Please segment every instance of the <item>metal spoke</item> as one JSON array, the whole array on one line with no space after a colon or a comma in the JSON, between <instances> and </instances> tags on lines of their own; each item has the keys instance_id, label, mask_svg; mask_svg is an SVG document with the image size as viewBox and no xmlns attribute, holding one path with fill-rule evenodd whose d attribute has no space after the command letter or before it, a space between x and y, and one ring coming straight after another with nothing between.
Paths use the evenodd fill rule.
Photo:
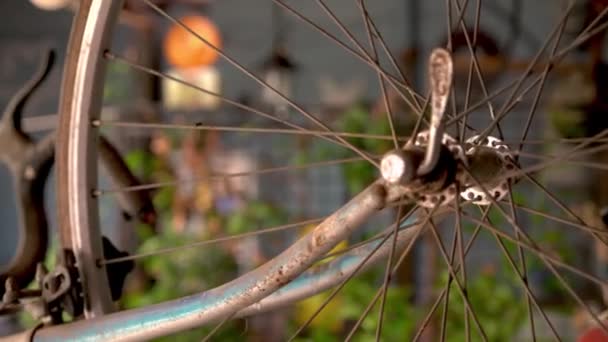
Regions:
<instances>
[{"instance_id":1,"label":"metal spoke","mask_svg":"<svg viewBox=\"0 0 608 342\"><path fill-rule=\"evenodd\" d=\"M543 91L544 90L545 82L551 69L551 65L547 64L545 67L541 76L542 77L539 85L532 105L530 109L522 132L520 145L517 147L516 151L521 151L524 145L523 143L526 139L529 132L530 127L534 117ZM550 57L548 58L553 58L559 47L560 42L564 31L565 31L565 25L563 25L560 30L550 53ZM515 157L517 162L519 156L517 154Z\"/></svg>"},{"instance_id":2,"label":"metal spoke","mask_svg":"<svg viewBox=\"0 0 608 342\"><path fill-rule=\"evenodd\" d=\"M570 150L567 155L557 156L555 158L546 160L542 162L530 165L530 166L519 168L515 168L511 171L506 172L497 180L504 180L510 178L516 178L528 175L532 173L538 172L548 168L550 166L559 162L567 162L573 153L579 150L575 151ZM607 146L598 146L591 148L578 152L577 156L581 156L596 153L607 149Z\"/></svg>"},{"instance_id":3,"label":"metal spoke","mask_svg":"<svg viewBox=\"0 0 608 342\"><path fill-rule=\"evenodd\" d=\"M471 341L470 318L484 341L488 338L468 296L466 258L482 227L491 233L526 292L526 302L533 341L537 339L533 307L539 311L555 337L560 340L555 328L538 302L528 283L526 259L531 255L540 259L577 303L586 309L596 322L608 333L607 328L561 275L559 267L604 287L606 281L568 264L542 249L519 224L517 209L585 231L606 244L607 230L589 226L530 175L559 162L608 171L608 164L571 159L608 148L608 146L589 146L597 142L608 141L608 128L591 138L560 139L556 142L581 142L562 155L541 155L522 151L524 147L542 143L528 138L550 71L568 53L608 27L608 23L601 23L608 12L608 6L569 44L560 50L559 45L576 0L571 0L563 15L519 78L490 94L477 55L482 0L477 0L474 31L471 39L464 17L469 0L446 0L447 11L448 50L452 51L452 30L461 27L471 57L463 109L457 107L455 87L451 87L451 111L442 122L442 128L455 125L460 143L464 141L467 133L477 131L468 124L470 114L487 105L492 122L479 133L483 139L496 129L500 138L504 140L501 122L527 96L534 96L518 142L508 142L514 146L516 162L521 157L541 160L537 163L524 167L514 166L496 178L500 180L509 179L507 202L510 212L489 194L484 186L464 164L464 171L492 202L483 212L481 221L462 209L458 190L454 205L456 220L449 252L432 219L439 207L426 211L415 208L402 218L402 213L405 202L395 201L385 207L397 206L397 217L394 223L380 234L340 251L327 254L313 262L346 253L371 242L379 242L340 283L323 303L293 335L291 341L308 326L349 281L357 274L380 248L388 248L386 242L392 238L381 285L346 337L349 342L380 299L375 338L381 340L387 295L394 274L428 226L449 271L448 280L414 338L419 338L439 307L443 306L440 333L443 342L447 334L452 282L462 298L466 341ZM275 4L296 17L375 70L390 129L390 135L342 132L334 132L323 116L318 117L302 105L279 91L231 56L170 14L153 0L141 0L150 8L164 18L188 32L221 56L234 67L266 89L274 93L312 124L302 126L229 99L168 74L156 71L107 51L103 53L107 59L128 65L136 70L178 83L217 98L222 102L281 124L290 128L241 127L194 124L151 123L101 120L95 120L91 125L124 128L281 134L299 136L313 136L351 150L357 157L267 168L235 173L219 173L193 179L182 179L120 188L94 189L93 196L142 191L205 181L220 181L236 177L294 171L315 167L365 161L379 168L378 157L359 148L349 138L391 140L397 150L403 142L411 143L422 128L431 95L424 98L414 90L370 15L365 0L357 0L370 48L356 38L323 0L316 0L320 7L348 39L339 39L289 6L285 0L272 0ZM120 263L243 238L293 229L328 219L323 217L261 229L241 234L200 241L144 253L98 261L102 265ZM575 220L571 220L523 206L515 203L510 178L523 176L540 188L542 192ZM410 137L399 137L387 85L419 116ZM238 313L220 306L214 317L222 319L203 340L208 341L230 320ZM487 216L493 206L513 227L512 235L500 230ZM484 98L471 106L474 71ZM416 225L415 232L406 247L398 237L400 230ZM465 247L463 218L478 224ZM382 49L397 72L386 70L381 64L378 46ZM553 42L552 48L540 75L534 78L540 59ZM518 256L517 261L506 247L505 240L515 244ZM418 210L425 219L403 225ZM279 287L261 281L258 288L274 291ZM503 94L509 95L497 111L494 105ZM459 11L457 20L453 22L452 5ZM305 259L295 271L307 265ZM299 245L293 245L295 252L302 250ZM312 130L303 126L316 126ZM244 301L235 304L251 304ZM350 40L354 48L347 45Z\"/></svg>"},{"instance_id":4,"label":"metal spoke","mask_svg":"<svg viewBox=\"0 0 608 342\"><path fill-rule=\"evenodd\" d=\"M523 247L536 254L556 277L564 287L579 304L584 307L596 322L602 327L604 331L608 331L605 326L587 305L580 298L567 283L555 268L553 264L567 269L583 277L596 283L601 286L606 286L605 282L602 281L593 276L579 270L552 257L538 249L531 240L532 244L523 243L488 224L482 223L483 227L500 236ZM474 222L481 223L482 221L477 220L468 215L464 214L464 217Z\"/></svg>"},{"instance_id":5,"label":"metal spoke","mask_svg":"<svg viewBox=\"0 0 608 342\"><path fill-rule=\"evenodd\" d=\"M431 318L434 314L438 307L440 303L444 298L448 288L444 288L435 301L419 328L412 341L417 341L421 337ZM481 230L481 224L477 224L464 250L462 259L459 264L454 266L455 272L458 273L461 269L464 271L465 264L464 260L470 250L478 235ZM489 211L489 206L482 215L482 220L488 215ZM465 332L470 340L470 331L468 327ZM457 208L457 215L461 216L461 210ZM468 312L468 308L466 311Z\"/></svg>"},{"instance_id":6,"label":"metal spoke","mask_svg":"<svg viewBox=\"0 0 608 342\"><path fill-rule=\"evenodd\" d=\"M412 340L413 342L417 342L420 338L427 327L430 323L433 315L436 311L440 304L443 299L449 298L446 296L449 288L450 287L446 285L432 306L427 315L421 324L416 334ZM451 285L451 281L449 284Z\"/></svg>"},{"instance_id":7,"label":"metal spoke","mask_svg":"<svg viewBox=\"0 0 608 342\"><path fill-rule=\"evenodd\" d=\"M308 319L298 329L291 337L289 341L294 340L303 330L307 328L310 324L318 315L341 290L357 273L374 254L378 250L384 245L392 235L396 233L396 231L391 229L391 233L387 234L382 240L357 266L346 278L344 278L338 286L334 288L330 294ZM419 234L428 218L421 225L416 232L413 238L408 245L407 251L411 245L416 241ZM415 212L417 208L412 208L409 213L405 216L403 220L407 220ZM399 221L396 221L394 226L399 227Z\"/></svg>"},{"instance_id":8,"label":"metal spoke","mask_svg":"<svg viewBox=\"0 0 608 342\"><path fill-rule=\"evenodd\" d=\"M425 117L426 111L427 111L430 104L431 97L431 93L429 92L426 97L422 111L422 115L418 117L410 137L407 144L412 145L414 142L414 140L420 131L422 126L422 123Z\"/></svg>"},{"instance_id":9,"label":"metal spoke","mask_svg":"<svg viewBox=\"0 0 608 342\"><path fill-rule=\"evenodd\" d=\"M353 244L346 248L327 254L320 260L329 259L349 252L360 247L368 244L382 239L388 235L393 231L389 230L390 231L377 234L373 237L363 241ZM405 225L400 225L399 231L419 225L423 221L419 220L415 220L415 221L409 224Z\"/></svg>"},{"instance_id":10,"label":"metal spoke","mask_svg":"<svg viewBox=\"0 0 608 342\"><path fill-rule=\"evenodd\" d=\"M383 99L386 110L386 115L390 128L393 139L395 149L399 149L399 143L397 137L392 109L389 101L385 83L380 73L377 73L377 76ZM371 47L373 60L379 65L379 60L375 40L372 34L370 22L371 20L368 13L363 0L358 0L358 3L361 10L361 15L365 25L367 33L369 43Z\"/></svg>"},{"instance_id":11,"label":"metal spoke","mask_svg":"<svg viewBox=\"0 0 608 342\"><path fill-rule=\"evenodd\" d=\"M126 128L155 129L190 130L219 131L226 132L256 133L296 135L310 135L320 137L325 137L338 136L352 138L359 138L383 140L393 140L393 136L388 135L371 134L363 133L339 132L331 132L305 129L301 127L298 129L278 128L235 126L205 125L201 123L187 124L165 123L159 123L137 122L113 120L97 120L92 124L100 126L108 126ZM408 138L398 138L399 141L406 141ZM343 145L335 141L330 141L338 144Z\"/></svg>"},{"instance_id":12,"label":"metal spoke","mask_svg":"<svg viewBox=\"0 0 608 342\"><path fill-rule=\"evenodd\" d=\"M517 79L509 83L481 100L470 106L466 109L459 113L450 117L446 122L446 127L448 127L461 119L466 116L477 110L485 105L487 101L489 101L505 93L509 90L513 88L517 85ZM474 129L467 125L467 128L472 130Z\"/></svg>"},{"instance_id":13,"label":"metal spoke","mask_svg":"<svg viewBox=\"0 0 608 342\"><path fill-rule=\"evenodd\" d=\"M350 280L354 277L359 270L364 266L366 261L370 259L376 251L380 249L384 243L386 243L392 234L387 234L381 241L357 266L341 283L337 286L317 309L298 329L291 337L288 341L293 341L303 330L307 328L310 324L338 293L346 284Z\"/></svg>"},{"instance_id":14,"label":"metal spoke","mask_svg":"<svg viewBox=\"0 0 608 342\"><path fill-rule=\"evenodd\" d=\"M272 0L293 15L320 33L359 58L382 75L382 76L404 101L416 114L421 115L419 105L417 106L409 99L407 97L398 86L399 86L407 90L409 94L411 94L415 102L418 102L417 98L421 98L422 97L405 84L400 82L393 76L387 73L371 60L370 56L365 57L345 44L315 23L288 5L282 0Z\"/></svg>"},{"instance_id":15,"label":"metal spoke","mask_svg":"<svg viewBox=\"0 0 608 342\"><path fill-rule=\"evenodd\" d=\"M514 170L505 172L501 175L500 180L507 179L513 177L517 177L542 170L560 161L565 160L576 154L578 156L595 153L602 150L606 149L606 146L596 146L591 148L585 149L584 148L592 144L597 140L602 138L608 135L608 129L606 129L592 137L589 138L562 154L552 159L523 168L514 168Z\"/></svg>"},{"instance_id":16,"label":"metal spoke","mask_svg":"<svg viewBox=\"0 0 608 342\"><path fill-rule=\"evenodd\" d=\"M384 278L382 287L383 287L379 313L378 319L378 323L376 331L376 341L380 341L381 335L384 316L384 312L387 293L389 284L391 280L391 268L395 252L398 233L399 223L401 221L401 217L403 206L399 206L397 210L397 216L396 221L394 225L392 243L389 255L386 262Z\"/></svg>"},{"instance_id":17,"label":"metal spoke","mask_svg":"<svg viewBox=\"0 0 608 342\"><path fill-rule=\"evenodd\" d=\"M447 31L448 41L447 45L446 50L453 54L452 37L452 8L450 5L450 0L445 0L447 9ZM450 90L450 101L452 109L452 115L455 115L457 113L456 94L456 87L451 85ZM457 122L456 128L457 140L459 141L463 140L461 136L459 136L460 131L459 127L460 122ZM466 10L466 7L460 10L460 17L463 17ZM448 117L448 115L445 116Z\"/></svg>"},{"instance_id":18,"label":"metal spoke","mask_svg":"<svg viewBox=\"0 0 608 342\"><path fill-rule=\"evenodd\" d=\"M467 29L466 23L461 20L460 25L471 56L471 60L473 63L474 69L476 74L482 91L484 96L488 97L489 94L486 85L475 51L468 34ZM496 121L496 115L492 104L489 100L487 103L491 118ZM502 131L497 121L496 126L500 139L504 139ZM459 0L454 0L457 9L460 11L462 10Z\"/></svg>"},{"instance_id":19,"label":"metal spoke","mask_svg":"<svg viewBox=\"0 0 608 342\"><path fill-rule=\"evenodd\" d=\"M109 189L98 189L93 192L94 196L99 196L111 194L130 192L151 190L166 187L192 183L197 183L207 181L224 181L231 178L238 177L266 174L297 170L301 170L314 167L334 165L363 161L363 159L359 157L351 157L353 158L348 158L317 162L300 165L295 165L275 167L260 169L249 171L221 174L223 173L210 174L204 177L200 177L191 179L180 179L169 181L152 183L119 188Z\"/></svg>"},{"instance_id":20,"label":"metal spoke","mask_svg":"<svg viewBox=\"0 0 608 342\"><path fill-rule=\"evenodd\" d=\"M588 274L576 268L559 261L558 263L554 258L550 257L545 253L541 252L535 242L519 227L496 201L487 191L485 188L467 168L463 166L468 175L485 194L490 200L494 206L511 225L526 238L532 248L537 254L543 262L555 276L562 285L579 304L591 315L595 322L601 326L604 331L608 332L608 330L604 324L580 297L563 278L555 268L553 264L556 264L588 279L596 282L601 286L605 286L604 282L594 276ZM499 230L492 227L491 228L486 225L487 228L499 234ZM526 245L521 241L515 238L516 243L521 246Z\"/></svg>"},{"instance_id":21,"label":"metal spoke","mask_svg":"<svg viewBox=\"0 0 608 342\"><path fill-rule=\"evenodd\" d=\"M516 95L518 91L530 74L553 38L557 35L561 35L565 26L567 20L574 7L575 1L571 0L564 14L560 19L559 23L551 32L547 37L547 38L524 72L518 81L517 85L503 105L500 109L498 116L493 118L495 120L480 134L482 139L488 135L505 115L510 112L506 109L510 107L510 103L516 99ZM543 79L541 75L541 82ZM552 58L548 59L552 61Z\"/></svg>"},{"instance_id":22,"label":"metal spoke","mask_svg":"<svg viewBox=\"0 0 608 342\"><path fill-rule=\"evenodd\" d=\"M508 251L502 239L495 233L491 232L501 249L502 253L505 257L513 270L517 275L518 281L519 279L525 292L529 302L534 305L541 315L549 327L556 340L561 341L561 339L555 328L547 316L545 312L541 307L538 302L536 298L529 287L527 276L521 272L519 268ZM536 334L534 330L534 322L532 319L531 324L531 328L534 332L532 334L533 339L536 340ZM490 224L492 223L488 217L484 220ZM532 315L531 309L528 307L529 315Z\"/></svg>"},{"instance_id":23,"label":"metal spoke","mask_svg":"<svg viewBox=\"0 0 608 342\"><path fill-rule=\"evenodd\" d=\"M119 263L133 260L137 260L159 255L177 252L186 249L198 247L242 239L242 238L255 236L298 228L311 224L318 223L328 217L322 217L320 218L312 219L261 229L245 233L206 240L191 243L178 246L160 249L151 252L135 254L117 258L107 259L100 261L100 265L106 265Z\"/></svg>"},{"instance_id":24,"label":"metal spoke","mask_svg":"<svg viewBox=\"0 0 608 342\"><path fill-rule=\"evenodd\" d=\"M333 12L325 3L323 0L316 0L319 5L328 16L338 27L342 32L353 44L359 48L361 52L365 53L365 50L362 45L358 41ZM421 109L420 104L415 94L409 85L409 82L406 81L405 88L409 93L412 97L414 103L411 107L414 112L418 111L419 113ZM370 61L378 66L377 71L382 70L376 58L371 58L370 54L366 54L370 59ZM403 98L409 105L409 102L403 93Z\"/></svg>"},{"instance_id":25,"label":"metal spoke","mask_svg":"<svg viewBox=\"0 0 608 342\"><path fill-rule=\"evenodd\" d=\"M393 68L399 73L399 75L406 86L406 90L410 91L413 88L410 81L405 75L403 71L399 66L397 61L394 55L390 50L383 37L380 31L375 24L373 20L369 16L369 23L373 29L373 33L380 43ZM417 94L410 92L410 94L414 100L419 105L417 98ZM359 7L361 10L361 2L356 2Z\"/></svg>"},{"instance_id":26,"label":"metal spoke","mask_svg":"<svg viewBox=\"0 0 608 342\"><path fill-rule=\"evenodd\" d=\"M524 206L520 204L514 204L518 209L532 214L546 218L553 221L565 224L572 227L578 228L582 230L590 233L603 234L603 235L608 234L608 231L602 228L589 226L583 223L579 223L562 218L528 207Z\"/></svg>"},{"instance_id":27,"label":"metal spoke","mask_svg":"<svg viewBox=\"0 0 608 342\"><path fill-rule=\"evenodd\" d=\"M522 247L539 258L569 271L577 275L601 286L606 286L606 281L600 279L595 276L581 270L562 261L558 258L552 256L541 249L533 242L525 242L521 240L519 241L512 236L474 217L470 214L463 212L462 215L465 219L473 223L480 224L481 227L495 233L504 239Z\"/></svg>"},{"instance_id":28,"label":"metal spoke","mask_svg":"<svg viewBox=\"0 0 608 342\"><path fill-rule=\"evenodd\" d=\"M599 162L584 161L578 160L574 160L567 158L569 159L562 159L562 163L563 162L567 164L576 165L588 168L602 170L608 170L608 164ZM557 157L554 155L544 155L526 152L521 151L512 153L517 156L534 159L549 160ZM606 145L606 149L608 149L608 145Z\"/></svg>"},{"instance_id":29,"label":"metal spoke","mask_svg":"<svg viewBox=\"0 0 608 342\"><path fill-rule=\"evenodd\" d=\"M543 139L528 139L524 141L518 140L510 140L508 139L502 142L508 145L517 145L521 143L525 145L533 145L556 144L560 144L558 143L568 144L584 142L585 140L590 139L587 137L583 137L579 138L565 138ZM597 139L596 142L599 143L604 143L608 142L608 137L603 139Z\"/></svg>"},{"instance_id":30,"label":"metal spoke","mask_svg":"<svg viewBox=\"0 0 608 342\"><path fill-rule=\"evenodd\" d=\"M531 182L535 185L556 205L563 211L578 221L582 225L586 226L585 222L569 208L560 200L535 179L531 175L525 174L526 179ZM599 232L590 230L593 227L588 227L584 229L590 232L592 236L606 246L608 246L608 242L606 238L604 238L599 234L603 235L607 233L601 228Z\"/></svg>"},{"instance_id":31,"label":"metal spoke","mask_svg":"<svg viewBox=\"0 0 608 342\"><path fill-rule=\"evenodd\" d=\"M521 269L523 280L524 287L528 288L528 275L525 255L522 246L517 246L518 257L519 263L518 274ZM510 216L512 220L516 224L518 224L518 217L515 209L515 205L512 190L512 186L511 182L507 182L508 190L508 196L507 200L509 205L510 211ZM536 333L536 328L534 323L534 319L531 300L530 296L527 296L526 305L527 310L530 323L532 338L533 342L537 340ZM521 240L520 234L517 229L513 229L516 239Z\"/></svg>"},{"instance_id":32,"label":"metal spoke","mask_svg":"<svg viewBox=\"0 0 608 342\"><path fill-rule=\"evenodd\" d=\"M393 86L398 91L397 86L402 87L408 91L413 98L420 98L421 96L414 91L410 86L408 80L404 78L404 83L400 81L395 77L382 69L377 65L360 45L357 47L364 51L362 53L358 52L348 46L339 39L299 12L285 3L284 0L274 0L272 1L292 15L306 24L330 40L368 65L381 74L389 84ZM358 42L354 44L357 46ZM378 33L377 29L375 33Z\"/></svg>"},{"instance_id":33,"label":"metal spoke","mask_svg":"<svg viewBox=\"0 0 608 342\"><path fill-rule=\"evenodd\" d=\"M399 258L393 267L391 271L391 275L394 275L398 270L400 266L405 259L408 255L411 249L429 222L433 215L439 207L435 206L426 216L423 223L420 225L420 229L416 233L416 234L401 254ZM384 293L384 287L380 287L370 301L365 309L362 313L357 321L351 329L349 333L345 339L345 341L350 341L362 323L376 303Z\"/></svg>"},{"instance_id":34,"label":"metal spoke","mask_svg":"<svg viewBox=\"0 0 608 342\"><path fill-rule=\"evenodd\" d=\"M467 295L459 281L453 267L450 263L449 258L441 240L438 234L437 229L435 225L431 219L429 224L431 233L434 238L448 269L449 273L452 277L452 280L455 284L465 305L468 309L478 330L479 333L484 341L488 341L487 336L483 328L480 323L476 314L471 305Z\"/></svg>"},{"instance_id":35,"label":"metal spoke","mask_svg":"<svg viewBox=\"0 0 608 342\"><path fill-rule=\"evenodd\" d=\"M147 67L116 55L109 51L105 51L104 55L107 59L121 63L139 71L161 78L173 81L206 94L217 98L221 101L235 107L258 115L265 118L281 123L289 127L305 132L311 132L311 131L300 126L279 118L274 115L266 113L251 107L229 99L191 83L170 75ZM327 141L346 147L342 142L334 140L327 136L328 131L324 131L323 135L316 133L310 133Z\"/></svg>"},{"instance_id":36,"label":"metal spoke","mask_svg":"<svg viewBox=\"0 0 608 342\"><path fill-rule=\"evenodd\" d=\"M475 11L475 15L474 32L472 42L473 51L476 52L477 50L477 42L480 23L481 7L481 0L477 0L477 3ZM473 59L469 63L467 79L467 83L464 102L464 110L467 110L470 102L472 87L473 67ZM463 123L461 126L461 141L464 141L466 134L466 126L468 118L468 114L463 117Z\"/></svg>"},{"instance_id":37,"label":"metal spoke","mask_svg":"<svg viewBox=\"0 0 608 342\"><path fill-rule=\"evenodd\" d=\"M201 341L201 342L205 342L210 341L213 336L220 330L223 325L235 316L237 312L234 312L227 316L210 331Z\"/></svg>"},{"instance_id":38,"label":"metal spoke","mask_svg":"<svg viewBox=\"0 0 608 342\"><path fill-rule=\"evenodd\" d=\"M142 0L152 9L160 15L175 24L179 26L191 34L207 46L216 52L236 68L262 86L273 92L298 112L324 130L329 132L333 131L329 127L318 118L305 110L299 105L279 91L257 76L223 51L212 44L206 39L197 33L182 22L166 12L159 7L150 0ZM364 158L373 165L379 168L379 164L370 158L358 148L353 145L340 136L334 136L334 138L341 142L347 147Z\"/></svg>"},{"instance_id":39,"label":"metal spoke","mask_svg":"<svg viewBox=\"0 0 608 342\"><path fill-rule=\"evenodd\" d=\"M571 12L576 1L570 1L569 5L558 25L551 33L537 54L529 64L527 68L518 81L518 85L514 89L509 98L503 105L496 118L481 134L482 138L487 136L493 129L498 122L508 113L505 109L509 107L511 101L515 100L517 92L523 83L531 73L547 46L554 36L560 32ZM595 30L586 34L587 30L584 30L570 45L563 49L548 60L550 65L556 63L570 51L586 41L591 37L590 34L605 28L608 27L608 23L605 25L601 25ZM608 11L603 11L596 19L604 16Z\"/></svg>"},{"instance_id":40,"label":"metal spoke","mask_svg":"<svg viewBox=\"0 0 608 342\"><path fill-rule=\"evenodd\" d=\"M456 196L456 198L454 202L456 207L457 212L456 217L456 228L459 245L458 247L459 255L459 261L462 269L461 276L463 289L465 293L468 293L467 288L467 276L465 258L464 247L463 243L464 239L462 229L462 219L460 210L460 196ZM470 323L469 318L470 314L467 307L463 307L464 312L465 334L465 341L469 342L471 337L470 330ZM483 212L482 216L487 216L489 210ZM457 193L460 193L459 188L461 188L457 186Z\"/></svg>"},{"instance_id":41,"label":"metal spoke","mask_svg":"<svg viewBox=\"0 0 608 342\"><path fill-rule=\"evenodd\" d=\"M451 272L448 276L448 280L445 287L446 293L444 297L444 301L443 312L441 321L440 334L440 340L445 341L447 330L447 322L449 306L450 290L453 279ZM459 230L454 228L452 239L451 249L450 251L449 262L453 268L455 259L456 251L459 241ZM466 286L463 285L463 293L467 296ZM461 261L461 265L465 265ZM467 314L467 310L465 310L465 314Z\"/></svg>"}]
</instances>

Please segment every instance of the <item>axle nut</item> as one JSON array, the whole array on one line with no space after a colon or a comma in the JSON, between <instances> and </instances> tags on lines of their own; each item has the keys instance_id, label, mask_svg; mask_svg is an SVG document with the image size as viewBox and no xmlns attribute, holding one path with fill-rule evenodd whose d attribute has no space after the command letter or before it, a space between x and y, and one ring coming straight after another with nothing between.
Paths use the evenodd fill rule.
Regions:
<instances>
[{"instance_id":1,"label":"axle nut","mask_svg":"<svg viewBox=\"0 0 608 342\"><path fill-rule=\"evenodd\" d=\"M409 154L402 151L395 150L385 154L380 163L380 168L383 179L392 184L404 184L412 180L414 176L414 171L412 158Z\"/></svg>"}]
</instances>

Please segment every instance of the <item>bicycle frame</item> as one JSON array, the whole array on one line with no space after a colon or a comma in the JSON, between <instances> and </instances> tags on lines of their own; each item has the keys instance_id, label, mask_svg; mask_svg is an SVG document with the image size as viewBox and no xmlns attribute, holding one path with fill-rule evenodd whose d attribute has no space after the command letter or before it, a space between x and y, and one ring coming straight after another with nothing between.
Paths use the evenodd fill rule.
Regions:
<instances>
[{"instance_id":1,"label":"bicycle frame","mask_svg":"<svg viewBox=\"0 0 608 342\"><path fill-rule=\"evenodd\" d=\"M337 258L328 264L301 274L338 243L347 237L388 201L401 197L404 193L402 187L391 187L386 190L377 182L372 185L275 258L256 269L220 287L198 294L142 308L129 310L58 326L41 329L34 332L33 341L96 340L113 341L142 340L162 336L235 316L242 317L270 310L310 296L336 285L348 277L364 260L370 265L386 256L390 250L390 244L383 244L378 240L355 249ZM417 215L413 216L402 223L396 246L402 248L413 241L424 225L416 223ZM364 259L381 245L369 260Z\"/></svg>"},{"instance_id":2,"label":"bicycle frame","mask_svg":"<svg viewBox=\"0 0 608 342\"><path fill-rule=\"evenodd\" d=\"M63 188L64 198L59 198L63 245L86 248L92 255L75 255L80 266L81 280L89 285L89 291L100 291L100 298L86 298L85 320L34 330L32 340L39 341L91 340L108 341L146 340L234 317L242 317L272 309L318 293L345 280L364 261L369 265L387 255L393 246L376 241L353 250L324 266L303 273L339 243L349 237L367 219L386 205L414 191L406 186L378 180L272 260L226 284L202 293L141 308L114 313L103 287L107 284L106 268L95 263L101 256L101 239L97 220L96 203L89 190L97 178L96 172L87 166L97 161L93 143L96 133L91 127L100 110L100 101L90 96L98 93L99 85L103 83L103 64L101 54L111 33L105 24L116 22L121 8L121 1L87 0L81 2L79 19L88 18L80 31L72 31L68 61L79 67L70 73L71 68L66 68L63 89L68 92L62 96L69 100L62 104L58 150L58 185ZM397 247L401 248L414 240L425 224L415 224L412 229L401 229L397 241ZM414 215L405 225L413 224L419 215ZM75 204L87 203L85 207ZM77 211L76 207L88 209Z\"/></svg>"}]
</instances>

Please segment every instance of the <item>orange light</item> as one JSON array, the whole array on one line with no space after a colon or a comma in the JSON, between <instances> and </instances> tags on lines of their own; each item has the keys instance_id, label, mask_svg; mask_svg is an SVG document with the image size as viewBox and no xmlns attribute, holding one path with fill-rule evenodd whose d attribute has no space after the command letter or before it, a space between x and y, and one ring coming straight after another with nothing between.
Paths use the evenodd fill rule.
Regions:
<instances>
[{"instance_id":1,"label":"orange light","mask_svg":"<svg viewBox=\"0 0 608 342\"><path fill-rule=\"evenodd\" d=\"M205 66L212 64L218 59L218 53L197 37L179 25L174 24L170 29L165 38L164 43L164 51L167 61L174 66L180 68L187 68ZM179 19L182 23L217 48L221 48L221 39L220 34L216 26L208 19L204 17L195 15L190 15Z\"/></svg>"}]
</instances>

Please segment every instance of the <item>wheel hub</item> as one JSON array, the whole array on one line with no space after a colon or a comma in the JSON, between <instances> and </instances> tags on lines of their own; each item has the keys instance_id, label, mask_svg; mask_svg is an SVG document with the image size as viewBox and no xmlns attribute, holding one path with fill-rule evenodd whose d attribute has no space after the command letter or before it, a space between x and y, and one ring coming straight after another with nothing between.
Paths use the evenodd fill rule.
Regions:
<instances>
[{"instance_id":1,"label":"wheel hub","mask_svg":"<svg viewBox=\"0 0 608 342\"><path fill-rule=\"evenodd\" d=\"M431 208L452 202L458 194L464 199L478 205L488 205L503 198L508 193L511 177L501 177L504 173L515 168L515 163L511 149L499 139L494 137L487 137L481 140L479 136L474 136L468 139L463 147L454 138L447 134L443 134L442 141L442 154L435 170L427 176L417 176L417 167L419 167L423 152L429 142L429 131L424 131L417 134L413 145L405 146L403 150L390 151L382 159L380 165L382 177L388 184L408 187L408 193L412 200L422 207ZM463 169L462 165L466 165L472 177ZM475 180L481 182L480 187Z\"/></svg>"},{"instance_id":2,"label":"wheel hub","mask_svg":"<svg viewBox=\"0 0 608 342\"><path fill-rule=\"evenodd\" d=\"M465 144L467 157L471 167L471 172L477 181L482 182L483 188L473 181L467 182L464 189L461 193L462 198L478 205L489 205L493 203L492 198L496 201L500 200L508 193L510 185L511 177L502 178L501 175L515 168L515 163L512 152L506 144L501 140L495 137L489 136L482 139L477 135L467 139Z\"/></svg>"},{"instance_id":3,"label":"wheel hub","mask_svg":"<svg viewBox=\"0 0 608 342\"><path fill-rule=\"evenodd\" d=\"M417 197L417 204L426 208L432 208L438 205L447 204L454 200L457 194L457 187L456 182L449 182L452 183L439 191L424 193ZM446 133L444 133L442 139L442 145L447 148L457 164L466 162L466 158L464 150L453 137ZM414 141L414 145L425 148L429 141L429 130L418 133Z\"/></svg>"}]
</instances>

